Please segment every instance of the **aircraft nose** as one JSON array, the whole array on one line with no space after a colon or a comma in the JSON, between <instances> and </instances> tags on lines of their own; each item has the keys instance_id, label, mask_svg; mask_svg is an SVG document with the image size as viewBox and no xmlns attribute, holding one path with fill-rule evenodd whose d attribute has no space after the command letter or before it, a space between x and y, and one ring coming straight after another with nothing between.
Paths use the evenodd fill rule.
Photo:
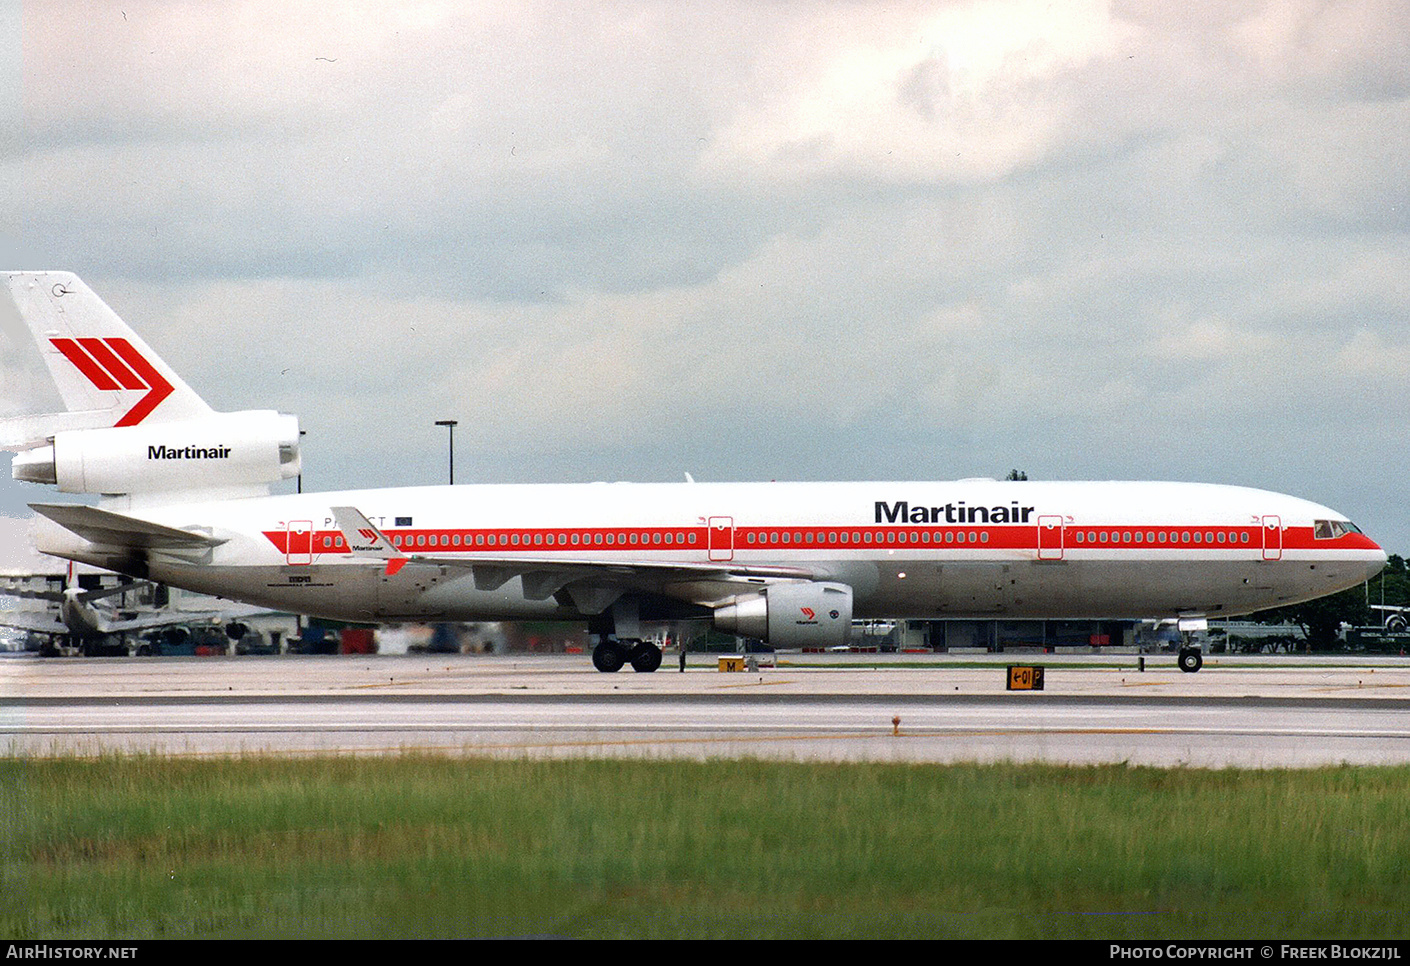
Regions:
<instances>
[{"instance_id":1,"label":"aircraft nose","mask_svg":"<svg viewBox=\"0 0 1410 966\"><path fill-rule=\"evenodd\" d=\"M1367 561L1366 572L1366 579L1373 577L1380 573L1388 563L1388 555L1383 548L1373 542L1374 555L1371 559Z\"/></svg>"},{"instance_id":2,"label":"aircraft nose","mask_svg":"<svg viewBox=\"0 0 1410 966\"><path fill-rule=\"evenodd\" d=\"M1358 534L1364 542L1361 549L1366 552L1363 559L1364 579L1368 580L1380 573L1388 562L1388 554L1380 545L1363 534Z\"/></svg>"}]
</instances>

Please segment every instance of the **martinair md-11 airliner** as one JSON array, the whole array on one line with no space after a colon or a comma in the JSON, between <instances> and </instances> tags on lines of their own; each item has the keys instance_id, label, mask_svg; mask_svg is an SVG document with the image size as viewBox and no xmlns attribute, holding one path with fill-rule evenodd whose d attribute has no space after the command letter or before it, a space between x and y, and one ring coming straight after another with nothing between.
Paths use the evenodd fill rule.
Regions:
<instances>
[{"instance_id":1,"label":"martinair md-11 airliner","mask_svg":"<svg viewBox=\"0 0 1410 966\"><path fill-rule=\"evenodd\" d=\"M641 628L652 621L707 620L724 632L761 639L777 647L827 647L845 644L854 618L1132 618L1197 622L1311 599L1355 585L1381 570L1387 555L1342 514L1308 501L1253 488L1168 482L922 482L459 485L270 496L269 485L300 473L298 419L272 411L216 412L73 273L19 272L4 275L12 303L1 306L9 331L34 338L67 411L0 420L0 446L15 452L13 478L76 494L101 494L98 506L37 502L39 550L123 574L285 611L358 622L548 619L585 622L596 640L592 660L600 671L655 671L662 655ZM1197 671L1199 651L1186 648L1180 666Z\"/></svg>"}]
</instances>

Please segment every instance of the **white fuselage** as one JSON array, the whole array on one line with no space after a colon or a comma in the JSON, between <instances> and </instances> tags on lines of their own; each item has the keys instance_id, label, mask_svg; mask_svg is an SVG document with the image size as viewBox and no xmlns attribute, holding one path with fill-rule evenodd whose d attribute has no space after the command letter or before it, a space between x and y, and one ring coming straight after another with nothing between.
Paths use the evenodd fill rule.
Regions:
<instances>
[{"instance_id":1,"label":"white fuselage","mask_svg":"<svg viewBox=\"0 0 1410 966\"><path fill-rule=\"evenodd\" d=\"M985 482L477 485L385 489L171 504L122 512L174 528L196 528L226 542L197 554L151 550L116 553L53 526L40 535L44 551L181 587L284 610L352 621L583 618L582 596L534 593L532 576L521 572L492 588L475 579L470 565L535 560L534 569L551 572L555 561L629 569L644 563L717 564L721 573L665 577L646 594L706 608L749 586L748 577L728 577L730 567L783 566L853 588L856 618L1032 617L1055 618L1137 618L1241 614L1324 595L1354 585L1380 570L1387 556L1355 528L1337 527L1333 537L1317 521L1346 521L1338 512L1294 497L1238 486L1147 482ZM334 506L355 506L410 559L397 570L351 550L334 520Z\"/></svg>"},{"instance_id":2,"label":"white fuselage","mask_svg":"<svg viewBox=\"0 0 1410 966\"><path fill-rule=\"evenodd\" d=\"M1325 595L1361 582L1386 563L1382 550L1331 509L1279 494L1237 487L1170 483L946 482L529 485L406 488L270 497L268 486L297 477L302 466L297 419L265 409L218 413L78 278L69 272L0 272L0 288L25 322L64 402L63 412L0 419L0 448L14 450L14 478L105 498L100 506L37 503L40 550L122 573L280 610L354 621L589 618L599 670L656 668L660 651L640 646L642 621L709 618L722 630L797 646L825 646L844 640L853 618L1035 617L1142 618L1241 614ZM638 642L622 651L611 640Z\"/></svg>"}]
</instances>

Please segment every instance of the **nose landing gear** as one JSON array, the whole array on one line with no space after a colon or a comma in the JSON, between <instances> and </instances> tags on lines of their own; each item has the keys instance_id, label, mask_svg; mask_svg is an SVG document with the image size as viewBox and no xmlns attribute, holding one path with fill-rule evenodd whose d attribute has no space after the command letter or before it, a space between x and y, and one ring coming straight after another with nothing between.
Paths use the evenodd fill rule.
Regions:
<instances>
[{"instance_id":1,"label":"nose landing gear","mask_svg":"<svg viewBox=\"0 0 1410 966\"><path fill-rule=\"evenodd\" d=\"M1181 671L1189 673L1198 672L1202 666L1202 654L1199 648L1193 647L1181 647L1178 656L1178 665Z\"/></svg>"}]
</instances>

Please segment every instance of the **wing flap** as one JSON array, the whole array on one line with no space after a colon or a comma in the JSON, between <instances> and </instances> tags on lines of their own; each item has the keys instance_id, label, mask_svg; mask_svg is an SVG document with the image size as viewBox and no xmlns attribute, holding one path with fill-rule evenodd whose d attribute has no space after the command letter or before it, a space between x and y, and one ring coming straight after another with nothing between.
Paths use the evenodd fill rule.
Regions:
<instances>
[{"instance_id":1,"label":"wing flap","mask_svg":"<svg viewBox=\"0 0 1410 966\"><path fill-rule=\"evenodd\" d=\"M404 558L409 563L434 565L473 571L478 589L493 590L515 576L530 574L553 574L562 576L568 581L592 577L631 583L633 578L649 578L659 581L686 580L733 580L748 579L781 580L817 579L819 575L809 568L778 566L760 566L672 561L570 560L546 558L483 557L458 557L411 554Z\"/></svg>"}]
</instances>

